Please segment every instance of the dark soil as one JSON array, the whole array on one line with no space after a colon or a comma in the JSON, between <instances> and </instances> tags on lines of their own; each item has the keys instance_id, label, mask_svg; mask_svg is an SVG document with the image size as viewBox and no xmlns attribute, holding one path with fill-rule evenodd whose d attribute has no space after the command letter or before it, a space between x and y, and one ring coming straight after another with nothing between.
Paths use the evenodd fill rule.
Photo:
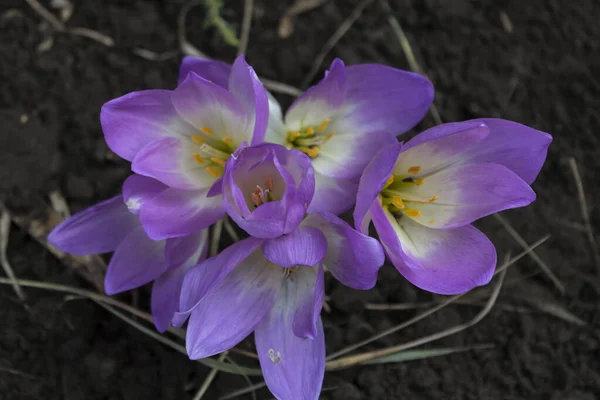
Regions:
<instances>
[{"instance_id":1,"label":"dark soil","mask_svg":"<svg viewBox=\"0 0 600 400\"><path fill-rule=\"evenodd\" d=\"M492 343L493 348L420 361L355 368L327 375L321 399L524 399L589 400L600 398L599 276L586 235L579 227L582 221L575 183L566 159L576 158L590 205L599 197L600 103L600 32L598 4L595 0L561 1L399 0L392 2L393 11L406 32L421 65L436 86L436 103L444 120L451 121L488 116L511 119L551 133L554 137L545 168L534 186L539 198L530 208L504 214L529 243L550 232L553 238L537 251L563 283L567 292L562 296L529 257L511 269L496 308L476 327L442 341L438 346ZM110 48L84 37L54 32L24 1L0 1L0 196L11 212L43 216L50 190L61 189L74 213L117 192L128 171L128 164L112 155L104 143L98 117L102 103L133 90L174 87L181 53L165 61L149 61L132 53L136 46L160 53L178 48L176 19L184 1L74 0L75 12L66 25L94 29L113 38L117 46ZM10 287L0 287L0 399L190 399L209 370L160 344L85 299L66 302L63 294L27 289L27 307L19 301ZM284 40L277 36L278 20L291 1L256 0L247 58L261 76L299 86L324 43L351 12L357 1L332 1L297 18L294 35ZM416 311L364 311L366 301L385 303L427 301L432 297L413 288L390 266L383 267L377 288L369 292L353 292L331 282L327 287L332 312L323 314L329 353L410 318ZM340 56L346 63L377 62L408 69L406 59L379 3L374 1L326 59ZM7 255L18 277L92 288L13 224ZM396 345L456 324L474 316L479 307L453 305L416 325L368 347ZM203 24L205 10L196 7L188 17L188 39L212 57L232 62L236 52ZM500 256L522 250L498 223L490 217L480 224L498 246ZM248 385L242 377L220 373L204 398L213 399ZM546 304L559 304L588 324L582 327L544 313L530 304L537 299ZM242 21L242 1L228 1L222 16L230 21ZM600 231L600 211L592 206L592 225ZM45 52L38 47L52 35L54 42ZM271 398L265 388L257 392L257 399ZM507 309L508 305L532 310L526 313ZM418 129L434 124L429 115ZM141 306L146 307L147 291L142 290Z\"/></svg>"}]
</instances>

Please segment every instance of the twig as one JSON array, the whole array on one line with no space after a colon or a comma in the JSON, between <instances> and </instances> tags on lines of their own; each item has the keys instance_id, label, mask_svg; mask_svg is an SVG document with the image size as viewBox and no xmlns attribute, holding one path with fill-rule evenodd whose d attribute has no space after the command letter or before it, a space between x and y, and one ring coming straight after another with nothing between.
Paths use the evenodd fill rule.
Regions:
<instances>
[{"instance_id":1,"label":"twig","mask_svg":"<svg viewBox=\"0 0 600 400\"><path fill-rule=\"evenodd\" d=\"M207 59L210 58L186 40L186 19L189 12L194 8L202 4L203 0L191 0L182 7L178 16L178 37L181 51L185 54Z\"/></svg>"},{"instance_id":2,"label":"twig","mask_svg":"<svg viewBox=\"0 0 600 400\"><path fill-rule=\"evenodd\" d=\"M114 40L110 37L106 35L96 31L81 27L75 27L70 29L69 27L68 32L75 35L86 37L90 39L94 40L108 47L113 47L115 44Z\"/></svg>"},{"instance_id":3,"label":"twig","mask_svg":"<svg viewBox=\"0 0 600 400\"><path fill-rule=\"evenodd\" d=\"M581 209L581 213L584 220L585 226L593 257L598 271L596 272L600 273L600 253L595 238L588 210L583 184L576 161L573 157L569 157L569 164L573 174L578 194Z\"/></svg>"},{"instance_id":4,"label":"twig","mask_svg":"<svg viewBox=\"0 0 600 400\"><path fill-rule=\"evenodd\" d=\"M22 302L26 302L26 295L19 284L7 257L7 250L10 232L10 226L11 220L10 213L0 204L1 215L0 220L0 262L6 274L10 281L17 296Z\"/></svg>"},{"instance_id":5,"label":"twig","mask_svg":"<svg viewBox=\"0 0 600 400\"><path fill-rule=\"evenodd\" d=\"M49 11L36 0L24 0L29 4L33 10L37 13L45 20L56 30L62 32L66 31L66 28L64 24Z\"/></svg>"},{"instance_id":6,"label":"twig","mask_svg":"<svg viewBox=\"0 0 600 400\"><path fill-rule=\"evenodd\" d=\"M329 0L296 0L293 4L286 9L284 13L279 22L278 30L278 34L280 38L284 39L289 37L293 33L294 29L294 25L295 17L300 14L313 9L320 6Z\"/></svg>"},{"instance_id":7,"label":"twig","mask_svg":"<svg viewBox=\"0 0 600 400\"><path fill-rule=\"evenodd\" d=\"M331 50L348 31L352 26L360 17L363 11L373 0L363 0L356 6L350 15L339 27L336 31L329 39L316 57L310 71L302 83L302 87L306 88L316 75L327 55Z\"/></svg>"},{"instance_id":8,"label":"twig","mask_svg":"<svg viewBox=\"0 0 600 400\"><path fill-rule=\"evenodd\" d=\"M260 79L264 86L271 91L280 93L285 94L296 97L302 94L302 90L290 85L272 80L266 78L260 77Z\"/></svg>"},{"instance_id":9,"label":"twig","mask_svg":"<svg viewBox=\"0 0 600 400\"><path fill-rule=\"evenodd\" d=\"M218 368L212 368L202 385L192 400L201 400L208 389L210 385L216 376L218 372ZM229 352L225 351L225 352L221 353L218 359L219 362L223 362Z\"/></svg>"},{"instance_id":10,"label":"twig","mask_svg":"<svg viewBox=\"0 0 600 400\"><path fill-rule=\"evenodd\" d=\"M136 55L147 60L154 61L165 61L178 55L180 50L170 50L162 53L158 53L142 48L137 47L132 49L132 52Z\"/></svg>"},{"instance_id":11,"label":"twig","mask_svg":"<svg viewBox=\"0 0 600 400\"><path fill-rule=\"evenodd\" d=\"M212 229L212 236L210 246L210 257L212 257L216 256L219 250L220 241L221 237L221 234L224 222L223 222L225 217L215 223Z\"/></svg>"},{"instance_id":12,"label":"twig","mask_svg":"<svg viewBox=\"0 0 600 400\"><path fill-rule=\"evenodd\" d=\"M248 45L252 19L253 9L253 0L244 0L244 12L241 29L239 44L238 46L237 55L245 54Z\"/></svg>"}]
</instances>

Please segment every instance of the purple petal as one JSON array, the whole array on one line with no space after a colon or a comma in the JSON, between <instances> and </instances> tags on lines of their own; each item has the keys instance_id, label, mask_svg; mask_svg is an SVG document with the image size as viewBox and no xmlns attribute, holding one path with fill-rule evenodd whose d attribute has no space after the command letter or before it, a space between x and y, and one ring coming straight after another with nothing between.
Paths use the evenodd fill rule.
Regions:
<instances>
[{"instance_id":1,"label":"purple petal","mask_svg":"<svg viewBox=\"0 0 600 400\"><path fill-rule=\"evenodd\" d=\"M255 329L255 339L258 356L265 381L269 389L277 399L312 400L318 400L324 376L325 364L325 341L322 323L320 317L317 321L316 328L316 335L314 339L300 338L294 334L293 327L297 291L294 284L288 279L285 283L272 310Z\"/></svg>"},{"instance_id":2,"label":"purple petal","mask_svg":"<svg viewBox=\"0 0 600 400\"><path fill-rule=\"evenodd\" d=\"M360 290L371 289L376 283L378 271L383 264L385 259L382 247L377 240L366 235L359 233L344 221L334 215L326 213L317 213L308 215L302 226L310 226L318 228L327 238L327 252L322 262L337 280L347 286Z\"/></svg>"},{"instance_id":3,"label":"purple petal","mask_svg":"<svg viewBox=\"0 0 600 400\"><path fill-rule=\"evenodd\" d=\"M425 178L422 184L413 188L410 193L417 196L436 200L430 203L423 203L411 201L404 201L407 208L418 210L421 214L409 217L415 221L430 228L454 228L465 225L485 216L507 209L526 206L535 200L535 193L522 179L509 169L499 164L467 164L452 166Z\"/></svg>"},{"instance_id":4,"label":"purple petal","mask_svg":"<svg viewBox=\"0 0 600 400\"><path fill-rule=\"evenodd\" d=\"M168 239L166 242L165 251L165 255L166 263L169 269L176 268L188 264L195 265L202 259L206 258L208 247L208 230L205 229L180 237Z\"/></svg>"},{"instance_id":5,"label":"purple petal","mask_svg":"<svg viewBox=\"0 0 600 400\"><path fill-rule=\"evenodd\" d=\"M231 70L231 65L221 61L216 61L190 56L185 56L183 59L180 67L178 85L182 84L185 79L190 72L193 72L199 76L227 90L229 83L229 77Z\"/></svg>"},{"instance_id":6,"label":"purple petal","mask_svg":"<svg viewBox=\"0 0 600 400\"><path fill-rule=\"evenodd\" d=\"M113 100L103 105L100 114L100 118L106 141L111 150L124 159L131 161L141 149L151 142L166 137L179 137L193 134L195 129L183 120L175 110L171 102L171 91L163 90L147 90L149 91L134 92Z\"/></svg>"},{"instance_id":7,"label":"purple petal","mask_svg":"<svg viewBox=\"0 0 600 400\"><path fill-rule=\"evenodd\" d=\"M427 228L407 218L402 218L398 221L389 214L385 215L381 207L372 207L373 221L388 255L395 266L404 277L419 288L435 293L448 295L463 293L475 287L487 284L492 278L496 263L496 252L494 246L485 235L471 225L445 230Z\"/></svg>"},{"instance_id":8,"label":"purple petal","mask_svg":"<svg viewBox=\"0 0 600 400\"><path fill-rule=\"evenodd\" d=\"M146 200L151 199L169 187L154 179L140 175L132 174L125 181L123 185L123 199L130 212L138 216L142 206Z\"/></svg>"},{"instance_id":9,"label":"purple petal","mask_svg":"<svg viewBox=\"0 0 600 400\"><path fill-rule=\"evenodd\" d=\"M325 296L324 285L324 270L322 264L314 268L301 268L291 274L288 278L290 285L296 286L296 309L293 321L293 331L295 335L301 338L315 339L318 334L318 324L320 320L320 315Z\"/></svg>"},{"instance_id":10,"label":"purple petal","mask_svg":"<svg viewBox=\"0 0 600 400\"><path fill-rule=\"evenodd\" d=\"M254 70L247 64L243 55L237 57L231 69L231 73L229 77L229 90L243 106L249 118L250 124L249 129L253 132L252 137L251 144L257 144L263 142L267 128L267 124L269 117L269 104L266 92Z\"/></svg>"},{"instance_id":11,"label":"purple petal","mask_svg":"<svg viewBox=\"0 0 600 400\"><path fill-rule=\"evenodd\" d=\"M337 112L344 102L346 94L347 88L346 70L342 61L336 58L332 64L324 79L306 91L295 100L286 113L285 120L287 126L290 130L294 130L298 129L302 126L316 126L325 120L331 119Z\"/></svg>"},{"instance_id":12,"label":"purple petal","mask_svg":"<svg viewBox=\"0 0 600 400\"><path fill-rule=\"evenodd\" d=\"M277 149L278 159L293 178L295 184L297 189L294 201L306 206L304 208L312 201L315 191L315 172L310 158L302 152L295 150L284 151L282 148Z\"/></svg>"},{"instance_id":13,"label":"purple petal","mask_svg":"<svg viewBox=\"0 0 600 400\"><path fill-rule=\"evenodd\" d=\"M129 233L115 251L109 263L105 279L105 290L108 295L111 295L138 287L150 282L158 277L167 270L164 255L165 241L153 241L146 235L142 227L139 226Z\"/></svg>"},{"instance_id":14,"label":"purple petal","mask_svg":"<svg viewBox=\"0 0 600 400\"><path fill-rule=\"evenodd\" d=\"M215 180L214 176L210 175L201 164L195 161L192 148L193 144L188 138L165 138L152 142L139 151L132 163L132 170L138 174L156 179L168 186L179 189L188 190L203 189L211 186Z\"/></svg>"},{"instance_id":15,"label":"purple petal","mask_svg":"<svg viewBox=\"0 0 600 400\"><path fill-rule=\"evenodd\" d=\"M233 271L218 283L198 304L193 310L187 327L186 348L191 359L197 359L207 357L224 351L234 346L251 333L272 307L282 284L284 270L270 263L258 252L254 252Z\"/></svg>"},{"instance_id":16,"label":"purple petal","mask_svg":"<svg viewBox=\"0 0 600 400\"><path fill-rule=\"evenodd\" d=\"M292 232L274 239L270 239L265 241L262 246L262 250L265 258L277 265L287 268L291 268L297 266L315 266L322 260L327 251L327 240L321 231L315 228L309 227L299 227Z\"/></svg>"},{"instance_id":17,"label":"purple petal","mask_svg":"<svg viewBox=\"0 0 600 400\"><path fill-rule=\"evenodd\" d=\"M154 324L159 332L165 332L170 325L176 311L178 310L181 288L187 268L183 267L173 269L166 272L155 280L152 287L151 302L151 308Z\"/></svg>"},{"instance_id":18,"label":"purple petal","mask_svg":"<svg viewBox=\"0 0 600 400\"><path fill-rule=\"evenodd\" d=\"M156 240L182 236L207 228L225 215L220 197L206 198L207 189L198 191L188 191L169 188L145 203L140 214L140 219L148 236Z\"/></svg>"},{"instance_id":19,"label":"purple petal","mask_svg":"<svg viewBox=\"0 0 600 400\"><path fill-rule=\"evenodd\" d=\"M358 188L357 182L351 180L327 177L315 170L315 194L306 212L329 212L338 215L349 210L354 205Z\"/></svg>"},{"instance_id":20,"label":"purple petal","mask_svg":"<svg viewBox=\"0 0 600 400\"><path fill-rule=\"evenodd\" d=\"M115 250L128 234L140 224L137 217L129 212L123 201L123 197L119 195L99 203L81 212L76 214L59 224L48 236L47 241L61 251L76 255L84 255L105 253Z\"/></svg>"},{"instance_id":21,"label":"purple petal","mask_svg":"<svg viewBox=\"0 0 600 400\"><path fill-rule=\"evenodd\" d=\"M355 227L360 230L363 234L368 234L368 226L370 221L367 219L369 209L374 201L380 193L384 186L386 181L390 176L394 170L398 157L402 150L402 144L398 143L384 149L376 155L365 169L360 179L356 201L356 206L353 214Z\"/></svg>"},{"instance_id":22,"label":"purple petal","mask_svg":"<svg viewBox=\"0 0 600 400\"><path fill-rule=\"evenodd\" d=\"M434 88L430 81L421 75L381 65L368 64L347 67L348 85L343 111L345 115L338 117L340 120L345 119L356 129L361 132L382 131L389 131L397 135L405 132L412 128L424 117L433 101L434 95Z\"/></svg>"},{"instance_id":23,"label":"purple petal","mask_svg":"<svg viewBox=\"0 0 600 400\"><path fill-rule=\"evenodd\" d=\"M474 120L474 122L481 122L486 124L490 130L490 134L476 146L468 151L464 157L471 162L497 163L506 166L522 178L526 183L531 184L537 176L546 158L548 148L553 138L548 134L515 122L499 119L486 118Z\"/></svg>"},{"instance_id":24,"label":"purple petal","mask_svg":"<svg viewBox=\"0 0 600 400\"><path fill-rule=\"evenodd\" d=\"M190 270L186 276L181 293L179 308L179 312L173 322L174 325L179 326L183 324L185 320L198 304L215 286L241 263L262 244L262 240L251 238L246 239L235 243L224 250L216 256L208 259Z\"/></svg>"}]
</instances>

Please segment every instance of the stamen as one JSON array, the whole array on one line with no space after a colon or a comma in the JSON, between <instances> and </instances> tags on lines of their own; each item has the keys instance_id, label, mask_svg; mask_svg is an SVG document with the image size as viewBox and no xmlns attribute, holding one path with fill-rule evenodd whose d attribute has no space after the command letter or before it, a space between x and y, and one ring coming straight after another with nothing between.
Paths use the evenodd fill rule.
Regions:
<instances>
[{"instance_id":1,"label":"stamen","mask_svg":"<svg viewBox=\"0 0 600 400\"><path fill-rule=\"evenodd\" d=\"M256 207L260 206L262 203L261 195L261 191L259 187L256 187L252 193L251 196L252 201Z\"/></svg>"},{"instance_id":2,"label":"stamen","mask_svg":"<svg viewBox=\"0 0 600 400\"><path fill-rule=\"evenodd\" d=\"M385 184L385 186L387 186L391 185L394 181L394 176L392 175L390 175L386 181Z\"/></svg>"},{"instance_id":3,"label":"stamen","mask_svg":"<svg viewBox=\"0 0 600 400\"><path fill-rule=\"evenodd\" d=\"M331 132L326 136L325 137L324 142L323 140L323 144L326 143L334 136L335 132L333 131Z\"/></svg>"},{"instance_id":4,"label":"stamen","mask_svg":"<svg viewBox=\"0 0 600 400\"><path fill-rule=\"evenodd\" d=\"M392 204L399 209L404 209L405 207L404 203L401 198L397 196L393 196L392 199L391 204Z\"/></svg>"},{"instance_id":5,"label":"stamen","mask_svg":"<svg viewBox=\"0 0 600 400\"><path fill-rule=\"evenodd\" d=\"M311 136L314 135L315 131L314 128L310 127L306 128L305 131L307 136Z\"/></svg>"},{"instance_id":6,"label":"stamen","mask_svg":"<svg viewBox=\"0 0 600 400\"><path fill-rule=\"evenodd\" d=\"M205 142L206 140L202 137L199 135L195 135L193 136L192 137L192 141L197 144L201 144Z\"/></svg>"},{"instance_id":7,"label":"stamen","mask_svg":"<svg viewBox=\"0 0 600 400\"><path fill-rule=\"evenodd\" d=\"M220 166L224 167L226 163L225 161L219 158L213 157L211 157L210 160L216 164L220 165Z\"/></svg>"},{"instance_id":8,"label":"stamen","mask_svg":"<svg viewBox=\"0 0 600 400\"><path fill-rule=\"evenodd\" d=\"M414 182L417 186L419 186L423 184L425 179L423 178L417 178L419 179L415 179Z\"/></svg>"},{"instance_id":9,"label":"stamen","mask_svg":"<svg viewBox=\"0 0 600 400\"><path fill-rule=\"evenodd\" d=\"M234 140L230 137L224 137L223 140L226 144L231 144L233 141Z\"/></svg>"},{"instance_id":10,"label":"stamen","mask_svg":"<svg viewBox=\"0 0 600 400\"><path fill-rule=\"evenodd\" d=\"M319 124L319 125L317 129L318 132L320 133L324 132L327 128L331 120L327 119L323 121Z\"/></svg>"},{"instance_id":11,"label":"stamen","mask_svg":"<svg viewBox=\"0 0 600 400\"><path fill-rule=\"evenodd\" d=\"M297 149L309 156L309 157L314 158L319 154L319 148L317 147L311 147L313 148L307 147L300 147Z\"/></svg>"},{"instance_id":12,"label":"stamen","mask_svg":"<svg viewBox=\"0 0 600 400\"><path fill-rule=\"evenodd\" d=\"M437 199L438 201L438 196L434 196L436 195L432 196L430 200L426 203L432 203L436 201Z\"/></svg>"},{"instance_id":13,"label":"stamen","mask_svg":"<svg viewBox=\"0 0 600 400\"><path fill-rule=\"evenodd\" d=\"M200 150L208 154L209 156L226 160L229 158L229 154L220 150L217 149L211 146L206 144L202 144L200 147Z\"/></svg>"},{"instance_id":14,"label":"stamen","mask_svg":"<svg viewBox=\"0 0 600 400\"><path fill-rule=\"evenodd\" d=\"M297 131L289 131L288 134L289 140L292 141L299 137L300 135L301 134Z\"/></svg>"},{"instance_id":15,"label":"stamen","mask_svg":"<svg viewBox=\"0 0 600 400\"><path fill-rule=\"evenodd\" d=\"M207 135L213 135L213 131L209 128L205 126L202 126L200 129L201 132Z\"/></svg>"},{"instance_id":16,"label":"stamen","mask_svg":"<svg viewBox=\"0 0 600 400\"><path fill-rule=\"evenodd\" d=\"M218 178L221 176L221 172L216 169L217 168L211 167L206 167L205 170L211 175L216 178Z\"/></svg>"},{"instance_id":17,"label":"stamen","mask_svg":"<svg viewBox=\"0 0 600 400\"><path fill-rule=\"evenodd\" d=\"M414 175L418 174L421 170L422 168L419 166L411 166L408 170L409 173Z\"/></svg>"},{"instance_id":18,"label":"stamen","mask_svg":"<svg viewBox=\"0 0 600 400\"><path fill-rule=\"evenodd\" d=\"M194 153L193 156L194 160L199 164L204 164L206 162L204 158L203 158L198 154Z\"/></svg>"},{"instance_id":19,"label":"stamen","mask_svg":"<svg viewBox=\"0 0 600 400\"><path fill-rule=\"evenodd\" d=\"M267 177L266 179L265 177L264 185L268 190L272 192L274 190L273 181L271 177Z\"/></svg>"},{"instance_id":20,"label":"stamen","mask_svg":"<svg viewBox=\"0 0 600 400\"><path fill-rule=\"evenodd\" d=\"M415 209L406 209L405 208L404 213L410 217L419 217L421 216L421 212L419 210Z\"/></svg>"}]
</instances>

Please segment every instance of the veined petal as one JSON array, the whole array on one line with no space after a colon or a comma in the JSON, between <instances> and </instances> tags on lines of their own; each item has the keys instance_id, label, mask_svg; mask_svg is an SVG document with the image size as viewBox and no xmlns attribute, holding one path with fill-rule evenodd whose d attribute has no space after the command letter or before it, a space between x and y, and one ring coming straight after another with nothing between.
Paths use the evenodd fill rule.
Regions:
<instances>
[{"instance_id":1,"label":"veined petal","mask_svg":"<svg viewBox=\"0 0 600 400\"><path fill-rule=\"evenodd\" d=\"M132 163L132 170L138 174L154 178L166 185L174 188L186 190L203 189L211 186L215 180L215 177L207 172L204 166L195 161L193 151L193 143L188 138L165 138L152 142L139 151Z\"/></svg>"},{"instance_id":2,"label":"veined petal","mask_svg":"<svg viewBox=\"0 0 600 400\"><path fill-rule=\"evenodd\" d=\"M132 161L138 152L149 143L165 137L178 137L192 135L196 130L179 116L171 102L171 91L165 90L148 90L128 94L104 104L101 110L100 118L106 142L112 151L128 161Z\"/></svg>"},{"instance_id":3,"label":"veined petal","mask_svg":"<svg viewBox=\"0 0 600 400\"><path fill-rule=\"evenodd\" d=\"M404 201L405 207L420 211L417 215L406 215L415 221L430 228L454 228L469 224L474 221L485 216L507 209L526 206L535 200L535 193L519 176L504 166L497 164L468 164L451 166L427 177L422 184L413 188L410 193L422 198L434 200L427 202Z\"/></svg>"},{"instance_id":4,"label":"veined petal","mask_svg":"<svg viewBox=\"0 0 600 400\"><path fill-rule=\"evenodd\" d=\"M262 250L265 258L277 265L287 268L299 266L312 266L316 265L322 260L326 253L327 249L327 240L321 231L315 228L309 227L299 227L290 233L274 239L269 239L264 242L262 246Z\"/></svg>"},{"instance_id":5,"label":"veined petal","mask_svg":"<svg viewBox=\"0 0 600 400\"><path fill-rule=\"evenodd\" d=\"M207 130L213 133L216 138L223 138L227 137L232 139L232 146L235 148L248 139L252 131L249 127L249 121L243 106L229 91L197 75L191 71L182 83L173 93L171 97L173 104L179 115L198 130Z\"/></svg>"},{"instance_id":6,"label":"veined petal","mask_svg":"<svg viewBox=\"0 0 600 400\"><path fill-rule=\"evenodd\" d=\"M350 209L355 201L358 188L358 183L353 180L329 177L321 174L315 170L315 194L306 212L330 212L334 214L340 214Z\"/></svg>"},{"instance_id":7,"label":"veined petal","mask_svg":"<svg viewBox=\"0 0 600 400\"><path fill-rule=\"evenodd\" d=\"M188 272L185 278L182 289L179 304L179 311L172 322L176 326L181 326L200 301L224 278L255 251L264 241L254 238L248 238L235 243L224 250L216 256L210 258L196 266Z\"/></svg>"},{"instance_id":8,"label":"veined petal","mask_svg":"<svg viewBox=\"0 0 600 400\"><path fill-rule=\"evenodd\" d=\"M376 284L378 271L383 264L385 259L383 249L376 239L369 237L358 232L340 218L328 213L315 213L307 216L302 226L310 226L319 229L324 235L327 240L327 252L322 262L335 278L345 285L359 290L370 289Z\"/></svg>"},{"instance_id":9,"label":"veined petal","mask_svg":"<svg viewBox=\"0 0 600 400\"><path fill-rule=\"evenodd\" d=\"M228 275L217 284L195 307L192 313L188 324L186 338L186 348L191 359L197 359L207 357L227 350L237 344L252 332L258 324L272 308L283 281L283 269L272 264L265 259L260 252L254 252Z\"/></svg>"},{"instance_id":10,"label":"veined petal","mask_svg":"<svg viewBox=\"0 0 600 400\"><path fill-rule=\"evenodd\" d=\"M170 188L161 193L150 200L146 201L140 213L140 220L147 234L155 240L183 236L208 227L225 215L220 196L208 198L206 194L208 189L196 191L188 191Z\"/></svg>"},{"instance_id":11,"label":"veined petal","mask_svg":"<svg viewBox=\"0 0 600 400\"><path fill-rule=\"evenodd\" d=\"M151 299L151 307L152 315L155 326L159 332L165 332L170 325L174 315L178 308L181 289L184 277L189 267L183 266L183 267L172 269L164 273L154 281L152 288Z\"/></svg>"},{"instance_id":12,"label":"veined petal","mask_svg":"<svg viewBox=\"0 0 600 400\"><path fill-rule=\"evenodd\" d=\"M447 295L463 293L475 287L487 284L492 278L496 264L496 252L494 246L485 235L471 225L445 230L427 228L407 218L396 219L386 211L380 208L372 207L373 221L390 259L402 275L417 287L434 293ZM397 239L391 238L390 229L394 232Z\"/></svg>"},{"instance_id":13,"label":"veined petal","mask_svg":"<svg viewBox=\"0 0 600 400\"><path fill-rule=\"evenodd\" d=\"M477 163L481 162L501 164L510 169L522 178L526 183L531 184L537 176L546 158L549 145L552 141L552 137L548 134L515 122L499 119L486 118L471 121L486 124L490 131L489 135L466 153L462 156L470 162Z\"/></svg>"},{"instance_id":14,"label":"veined petal","mask_svg":"<svg viewBox=\"0 0 600 400\"><path fill-rule=\"evenodd\" d=\"M122 243L120 243L112 257L108 266L105 281L105 290L108 295L111 295L132 289L143 285L155 279L165 272L167 268L164 256L165 241L153 241L146 235L142 227L139 226L126 236Z\"/></svg>"},{"instance_id":15,"label":"veined petal","mask_svg":"<svg viewBox=\"0 0 600 400\"><path fill-rule=\"evenodd\" d=\"M337 112L344 102L347 89L347 81L345 67L341 60L335 59L325 77L318 83L314 86L310 88L297 98L287 111L285 118L286 127L290 130L297 130L304 126L310 126L319 125L323 120L331 119Z\"/></svg>"},{"instance_id":16,"label":"veined petal","mask_svg":"<svg viewBox=\"0 0 600 400\"><path fill-rule=\"evenodd\" d=\"M324 270L322 265L311 268L301 268L292 273L288 278L290 285L294 285L296 289L296 308L294 316L292 328L295 335L301 338L315 339L318 334L318 325L325 296L324 283Z\"/></svg>"},{"instance_id":17,"label":"veined petal","mask_svg":"<svg viewBox=\"0 0 600 400\"><path fill-rule=\"evenodd\" d=\"M168 188L166 185L154 179L142 175L132 174L125 181L123 185L123 200L131 213L138 215L145 201L152 198Z\"/></svg>"},{"instance_id":18,"label":"veined petal","mask_svg":"<svg viewBox=\"0 0 600 400\"><path fill-rule=\"evenodd\" d=\"M192 72L205 79L225 89L228 89L229 83L229 76L231 72L231 65L224 62L200 58L192 56L185 56L182 61L180 67L178 84L181 85L189 73Z\"/></svg>"},{"instance_id":19,"label":"veined petal","mask_svg":"<svg viewBox=\"0 0 600 400\"><path fill-rule=\"evenodd\" d=\"M231 73L229 77L229 90L233 95L242 105L248 117L249 128L248 129L250 134L245 140L252 145L262 143L264 139L267 127L267 123L269 118L269 103L266 92L259 79L252 67L247 64L243 55L239 55L236 59L231 69Z\"/></svg>"},{"instance_id":20,"label":"veined petal","mask_svg":"<svg viewBox=\"0 0 600 400\"><path fill-rule=\"evenodd\" d=\"M308 339L299 337L294 334L293 325L296 307L297 293L296 285L287 278L272 310L255 329L255 339L258 356L265 381L269 389L278 400L318 400L324 376L325 364L325 340L321 318L317 319L314 339Z\"/></svg>"},{"instance_id":21,"label":"veined petal","mask_svg":"<svg viewBox=\"0 0 600 400\"><path fill-rule=\"evenodd\" d=\"M137 217L129 212L127 207L123 202L123 197L119 195L99 203L70 217L52 230L47 239L50 244L64 252L76 255L84 255L105 253L115 250L128 234L140 224Z\"/></svg>"},{"instance_id":22,"label":"veined petal","mask_svg":"<svg viewBox=\"0 0 600 400\"><path fill-rule=\"evenodd\" d=\"M169 269L177 268L186 265L194 266L201 260L205 259L208 249L208 230L204 229L181 237L167 239L165 249L165 257L166 263Z\"/></svg>"}]
</instances>

